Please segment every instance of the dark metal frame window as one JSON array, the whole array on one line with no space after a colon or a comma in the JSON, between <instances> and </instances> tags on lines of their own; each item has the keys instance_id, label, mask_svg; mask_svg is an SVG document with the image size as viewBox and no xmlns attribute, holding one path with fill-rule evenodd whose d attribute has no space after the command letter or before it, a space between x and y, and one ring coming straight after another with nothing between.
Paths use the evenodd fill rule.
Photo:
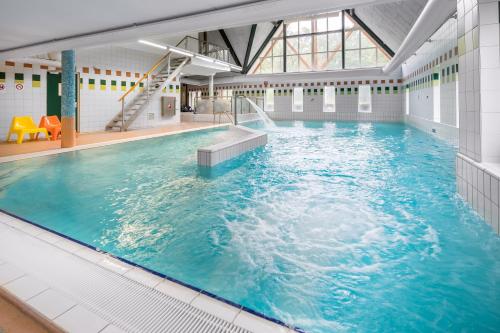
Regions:
<instances>
[{"instance_id":1,"label":"dark metal frame window","mask_svg":"<svg viewBox=\"0 0 500 333\"><path fill-rule=\"evenodd\" d=\"M249 72L255 74L290 72L304 72L361 68L382 66L390 60L392 54L378 43L378 38L370 31L366 31L356 20L351 17L348 11L340 11L312 17L302 18L282 24ZM277 44L282 45L277 55L275 49ZM281 56L281 60L274 59Z\"/></svg>"}]
</instances>

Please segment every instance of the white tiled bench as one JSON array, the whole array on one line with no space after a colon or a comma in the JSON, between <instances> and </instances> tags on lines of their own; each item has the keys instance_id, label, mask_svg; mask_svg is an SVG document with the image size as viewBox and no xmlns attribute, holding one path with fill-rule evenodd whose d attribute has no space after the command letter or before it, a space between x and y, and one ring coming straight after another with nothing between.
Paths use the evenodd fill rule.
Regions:
<instances>
[{"instance_id":1,"label":"white tiled bench","mask_svg":"<svg viewBox=\"0 0 500 333\"><path fill-rule=\"evenodd\" d=\"M251 129L241 126L232 126L233 130L241 131L245 134L232 140L230 140L198 149L198 165L208 167L212 167L218 164L238 156L246 152L267 144L267 133L260 131Z\"/></svg>"}]
</instances>

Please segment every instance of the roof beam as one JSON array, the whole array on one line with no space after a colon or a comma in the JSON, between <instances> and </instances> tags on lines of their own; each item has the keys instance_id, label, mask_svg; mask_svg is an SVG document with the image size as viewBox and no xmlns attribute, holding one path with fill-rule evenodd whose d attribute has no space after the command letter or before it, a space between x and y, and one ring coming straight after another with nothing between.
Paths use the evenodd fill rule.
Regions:
<instances>
[{"instance_id":1,"label":"roof beam","mask_svg":"<svg viewBox=\"0 0 500 333\"><path fill-rule=\"evenodd\" d=\"M241 63L236 53L233 48L231 43L226 34L224 29L219 29L219 32L229 50L230 53L237 66L242 67Z\"/></svg>"},{"instance_id":2,"label":"roof beam","mask_svg":"<svg viewBox=\"0 0 500 333\"><path fill-rule=\"evenodd\" d=\"M245 68L242 70L246 73L247 72L246 70L248 63L251 51L253 44L254 39L257 26L257 24L253 24L251 28L250 34L247 46L246 51L243 68Z\"/></svg>"},{"instance_id":3,"label":"roof beam","mask_svg":"<svg viewBox=\"0 0 500 333\"><path fill-rule=\"evenodd\" d=\"M263 43L261 45L258 50L255 54L250 63L248 63L246 67L243 70L243 74L247 74L251 68L265 48L276 32L284 22L282 19L274 24L274 26L267 36Z\"/></svg>"},{"instance_id":4,"label":"roof beam","mask_svg":"<svg viewBox=\"0 0 500 333\"><path fill-rule=\"evenodd\" d=\"M344 11L369 35L374 41L376 41L379 46L391 57L395 56L395 52L386 44L358 17L355 13L355 9L352 9Z\"/></svg>"}]
</instances>

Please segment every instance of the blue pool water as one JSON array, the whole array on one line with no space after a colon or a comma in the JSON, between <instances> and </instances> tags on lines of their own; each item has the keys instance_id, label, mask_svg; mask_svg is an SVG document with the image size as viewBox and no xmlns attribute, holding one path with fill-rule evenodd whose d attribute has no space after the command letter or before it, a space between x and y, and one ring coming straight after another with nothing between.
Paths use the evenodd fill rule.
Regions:
<instances>
[{"instance_id":1,"label":"blue pool water","mask_svg":"<svg viewBox=\"0 0 500 333\"><path fill-rule=\"evenodd\" d=\"M458 198L455 191L454 148L419 131L400 124L305 122L283 122L269 131L269 145L222 164L210 172L197 168L195 156L196 148L219 141L224 130L204 131L129 143L0 165L0 208L87 243L311 332L492 332L500 328L500 238Z\"/></svg>"}]
</instances>

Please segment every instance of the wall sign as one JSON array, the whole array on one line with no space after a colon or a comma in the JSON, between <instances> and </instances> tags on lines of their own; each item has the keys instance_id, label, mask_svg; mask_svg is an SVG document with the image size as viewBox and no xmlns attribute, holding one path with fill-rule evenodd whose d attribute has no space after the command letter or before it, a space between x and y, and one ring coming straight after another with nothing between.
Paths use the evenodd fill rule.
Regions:
<instances>
[{"instance_id":1,"label":"wall sign","mask_svg":"<svg viewBox=\"0 0 500 333\"><path fill-rule=\"evenodd\" d=\"M6 85L4 83L0 83L0 93L3 92L7 91L6 90Z\"/></svg>"},{"instance_id":2,"label":"wall sign","mask_svg":"<svg viewBox=\"0 0 500 333\"><path fill-rule=\"evenodd\" d=\"M19 90L19 91L24 89L24 85L20 83L16 84L16 89Z\"/></svg>"}]
</instances>

